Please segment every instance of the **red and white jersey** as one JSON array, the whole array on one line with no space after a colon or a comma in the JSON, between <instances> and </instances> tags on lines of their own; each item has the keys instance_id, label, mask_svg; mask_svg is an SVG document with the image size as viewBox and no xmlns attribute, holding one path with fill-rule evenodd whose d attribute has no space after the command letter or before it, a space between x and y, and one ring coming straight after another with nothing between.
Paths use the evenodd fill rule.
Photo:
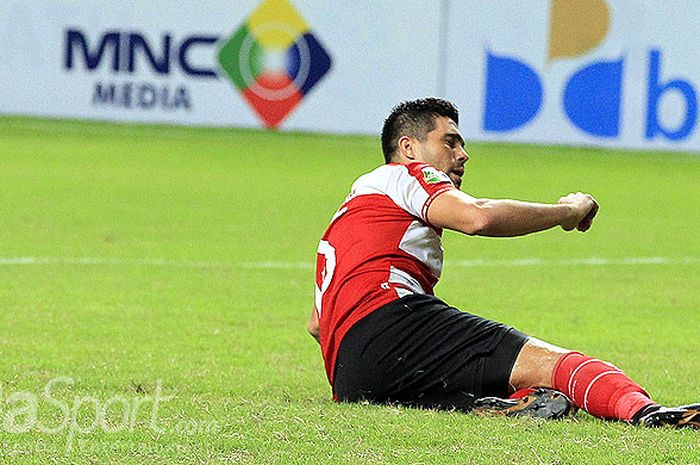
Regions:
<instances>
[{"instance_id":1,"label":"red and white jersey","mask_svg":"<svg viewBox=\"0 0 700 465\"><path fill-rule=\"evenodd\" d=\"M327 375L332 386L336 356L342 338L355 323L383 305L411 293L431 294L441 274L443 261L441 241L442 230L430 225L426 217L429 205L441 193L456 188L446 174L425 163L413 163L406 165L393 163L382 166L358 178L353 185L351 192L335 215L319 244L316 269L316 291L315 308L319 315L321 346Z\"/></svg>"}]
</instances>

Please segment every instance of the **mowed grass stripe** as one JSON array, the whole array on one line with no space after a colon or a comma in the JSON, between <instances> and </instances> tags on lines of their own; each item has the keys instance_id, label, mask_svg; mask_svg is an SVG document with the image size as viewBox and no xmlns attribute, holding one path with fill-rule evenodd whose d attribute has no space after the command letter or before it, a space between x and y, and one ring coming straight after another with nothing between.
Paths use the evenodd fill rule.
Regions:
<instances>
[{"instance_id":1,"label":"mowed grass stripe","mask_svg":"<svg viewBox=\"0 0 700 465\"><path fill-rule=\"evenodd\" d=\"M81 257L0 257L0 266L29 265L85 265L108 266L116 265L137 266L151 266L197 268L238 268L261 269L311 269L314 265L310 262L278 262L274 261L258 262L244 262L238 263L226 262L164 259L160 258L145 258L137 259L115 258ZM658 265L695 265L700 264L700 257L634 257L612 258L594 257L561 259L523 258L510 260L488 259L456 260L446 261L445 266L450 267L470 268L479 267L530 267L553 266L635 266Z\"/></svg>"}]
</instances>

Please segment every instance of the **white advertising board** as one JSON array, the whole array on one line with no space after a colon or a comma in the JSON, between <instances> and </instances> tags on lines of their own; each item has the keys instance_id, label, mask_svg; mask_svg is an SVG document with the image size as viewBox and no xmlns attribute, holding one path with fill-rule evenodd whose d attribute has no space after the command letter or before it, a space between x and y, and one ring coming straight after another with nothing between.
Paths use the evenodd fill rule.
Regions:
<instances>
[{"instance_id":1,"label":"white advertising board","mask_svg":"<svg viewBox=\"0 0 700 465\"><path fill-rule=\"evenodd\" d=\"M439 1L399 0L340 2L317 0L213 0L208 2L151 0L95 1L6 0L0 3L0 80L0 113L122 121L153 122L377 134L389 109L401 100L430 95L446 96L461 107L461 127L467 139L700 151L697 92L700 84L700 9L693 0L650 1L610 0L520 2L515 0L443 0Z\"/></svg>"},{"instance_id":2,"label":"white advertising board","mask_svg":"<svg viewBox=\"0 0 700 465\"><path fill-rule=\"evenodd\" d=\"M0 113L147 122L171 122L201 125L256 127L265 126L285 129L369 133L377 132L391 107L406 96L434 95L438 53L439 10L423 12L422 2L394 0L378 2L337 2L306 0L223 0L178 2L133 0L99 1L8 0L1 3L0 66Z\"/></svg>"},{"instance_id":3,"label":"white advertising board","mask_svg":"<svg viewBox=\"0 0 700 465\"><path fill-rule=\"evenodd\" d=\"M700 151L697 93L700 83L700 29L700 10L696 2L678 0L666 2L611 0L588 0L584 2L557 0L538 2L472 0L451 3L448 30L448 55L446 61L446 95L463 109L462 128L472 139L643 148L658 148Z\"/></svg>"}]
</instances>

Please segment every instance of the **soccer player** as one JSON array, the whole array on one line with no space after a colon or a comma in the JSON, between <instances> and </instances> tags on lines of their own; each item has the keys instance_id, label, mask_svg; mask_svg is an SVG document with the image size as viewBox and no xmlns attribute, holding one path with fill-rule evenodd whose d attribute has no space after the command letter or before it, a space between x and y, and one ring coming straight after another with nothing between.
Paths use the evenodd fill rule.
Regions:
<instances>
[{"instance_id":1,"label":"soccer player","mask_svg":"<svg viewBox=\"0 0 700 465\"><path fill-rule=\"evenodd\" d=\"M595 416L649 426L670 425L700 427L700 404L671 408L662 407L615 365L533 338L509 326L452 308L432 294L443 267L442 230L446 228L470 235L501 237L519 236L556 227L584 232L590 228L599 206L591 195L580 193L565 194L555 205L473 197L459 190L468 156L458 125L458 110L449 101L433 98L404 102L394 108L384 124L381 139L386 164L358 178L320 241L317 258L315 304L307 329L320 342L326 372L336 400L402 404L428 408L469 410L480 409L558 419L571 410L571 403ZM517 391L513 399L500 399Z\"/></svg>"}]
</instances>

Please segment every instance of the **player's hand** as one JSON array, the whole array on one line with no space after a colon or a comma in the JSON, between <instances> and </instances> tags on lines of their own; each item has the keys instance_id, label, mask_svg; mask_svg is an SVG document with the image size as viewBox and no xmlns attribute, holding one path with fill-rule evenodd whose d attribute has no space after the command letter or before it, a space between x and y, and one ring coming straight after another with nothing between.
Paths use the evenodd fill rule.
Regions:
<instances>
[{"instance_id":1,"label":"player's hand","mask_svg":"<svg viewBox=\"0 0 700 465\"><path fill-rule=\"evenodd\" d=\"M582 232L587 231L591 226L593 220L599 209L599 205L591 195L579 192L577 193L571 193L559 199L559 203L569 205L572 213L561 223L561 227L567 231L575 229Z\"/></svg>"}]
</instances>

